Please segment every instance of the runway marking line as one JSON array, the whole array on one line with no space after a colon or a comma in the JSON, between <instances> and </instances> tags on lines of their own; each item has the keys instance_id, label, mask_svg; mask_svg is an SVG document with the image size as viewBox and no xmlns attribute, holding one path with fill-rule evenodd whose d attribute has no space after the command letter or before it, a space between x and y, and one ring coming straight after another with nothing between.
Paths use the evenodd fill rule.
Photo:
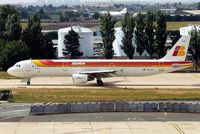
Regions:
<instances>
[{"instance_id":1,"label":"runway marking line","mask_svg":"<svg viewBox=\"0 0 200 134\"><path fill-rule=\"evenodd\" d=\"M22 112L26 112L31 110L29 109L26 109L22 110L17 110L9 111L1 112L1 114L5 114L10 113L18 114Z\"/></svg>"},{"instance_id":2,"label":"runway marking line","mask_svg":"<svg viewBox=\"0 0 200 134\"><path fill-rule=\"evenodd\" d=\"M171 123L173 127L177 130L179 134L185 134L185 132L175 123Z\"/></svg>"},{"instance_id":3,"label":"runway marking line","mask_svg":"<svg viewBox=\"0 0 200 134\"><path fill-rule=\"evenodd\" d=\"M18 115L14 116L8 116L1 118L2 121L14 118L21 117L25 117L22 115Z\"/></svg>"}]
</instances>

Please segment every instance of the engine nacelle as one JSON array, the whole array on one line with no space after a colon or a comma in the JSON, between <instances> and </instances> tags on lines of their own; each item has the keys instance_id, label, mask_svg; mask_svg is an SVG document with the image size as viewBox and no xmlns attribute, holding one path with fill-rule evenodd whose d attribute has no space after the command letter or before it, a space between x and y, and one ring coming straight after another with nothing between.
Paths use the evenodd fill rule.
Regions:
<instances>
[{"instance_id":1,"label":"engine nacelle","mask_svg":"<svg viewBox=\"0 0 200 134\"><path fill-rule=\"evenodd\" d=\"M85 74L73 74L72 79L73 77L73 83L76 84L84 84L88 82L89 80L89 76Z\"/></svg>"}]
</instances>

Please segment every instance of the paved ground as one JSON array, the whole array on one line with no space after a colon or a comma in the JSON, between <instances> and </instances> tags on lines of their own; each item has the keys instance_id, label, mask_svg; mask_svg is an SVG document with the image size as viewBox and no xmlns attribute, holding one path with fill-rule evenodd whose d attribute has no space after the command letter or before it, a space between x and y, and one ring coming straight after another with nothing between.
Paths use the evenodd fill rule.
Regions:
<instances>
[{"instance_id":1,"label":"paved ground","mask_svg":"<svg viewBox=\"0 0 200 134\"><path fill-rule=\"evenodd\" d=\"M80 114L82 113L72 114L57 114L51 115L33 116L29 115L30 108L30 104L18 104L4 103L0 105L0 134L33 134L37 133L46 134L200 134L200 115L191 113L154 113L136 113L132 112L122 113L88 113Z\"/></svg>"},{"instance_id":2,"label":"paved ground","mask_svg":"<svg viewBox=\"0 0 200 134\"><path fill-rule=\"evenodd\" d=\"M184 113L115 113L106 113L62 114L57 115L35 116L29 116L30 104L16 104L4 103L0 105L0 134L32 134L39 133L44 134L48 133L53 134L200 134L200 114ZM119 77L107 79L104 80L106 86L115 87L151 88L200 88L200 74L194 73L172 73L155 76L130 78L121 78ZM18 79L4 80L6 79L0 79L0 88L16 88L20 87L29 88L72 88L77 87L73 85L71 78L68 77L64 78L36 78L32 80L32 86L27 86ZM85 88L96 87L95 82L89 82L89 84L84 86L77 86L80 88Z\"/></svg>"},{"instance_id":3,"label":"paved ground","mask_svg":"<svg viewBox=\"0 0 200 134\"><path fill-rule=\"evenodd\" d=\"M26 123L22 122L24 123L0 123L0 129L2 134L55 134L199 134L200 132L200 123L198 122L50 122L46 123L44 122L40 123L36 122Z\"/></svg>"},{"instance_id":4,"label":"paved ground","mask_svg":"<svg viewBox=\"0 0 200 134\"><path fill-rule=\"evenodd\" d=\"M4 103L0 104L0 122L9 121L19 121L25 117L29 115L30 111L30 108L31 104L15 104L7 103Z\"/></svg>"},{"instance_id":5,"label":"paved ground","mask_svg":"<svg viewBox=\"0 0 200 134\"><path fill-rule=\"evenodd\" d=\"M110 87L119 87L140 88L200 88L200 73L170 73L166 74L152 76L142 77L126 77L128 78L120 77L115 77L111 78L103 79L105 86ZM29 88L80 88L92 88L97 87L95 81L89 82L88 84L80 86L74 86L73 82L71 77L65 77L60 78L56 77L51 77L53 78L33 78L31 82L31 86L27 86L26 83L22 83L20 79L7 79L9 80L4 79L0 79L0 88L16 88L20 87Z\"/></svg>"},{"instance_id":6,"label":"paved ground","mask_svg":"<svg viewBox=\"0 0 200 134\"><path fill-rule=\"evenodd\" d=\"M200 114L182 113L130 113L132 112L124 113L88 113L80 114L82 113L74 114L65 114L51 115L35 116L31 116L28 114L30 109L30 104L14 104L6 103L0 105L0 134L38 134L36 133L44 134L199 134L200 130Z\"/></svg>"},{"instance_id":7,"label":"paved ground","mask_svg":"<svg viewBox=\"0 0 200 134\"><path fill-rule=\"evenodd\" d=\"M0 122L108 122L115 121L113 122L124 121L159 121L163 122L168 121L199 121L200 123L200 116L199 114L187 113L168 113L158 112L160 113L154 112L150 113L144 112L120 112L112 113L114 112L100 113L83 113L63 114L44 115L38 116L33 116L29 115L30 109L31 104L27 104L19 103L15 104L11 103L2 103L4 104L0 104Z\"/></svg>"}]
</instances>

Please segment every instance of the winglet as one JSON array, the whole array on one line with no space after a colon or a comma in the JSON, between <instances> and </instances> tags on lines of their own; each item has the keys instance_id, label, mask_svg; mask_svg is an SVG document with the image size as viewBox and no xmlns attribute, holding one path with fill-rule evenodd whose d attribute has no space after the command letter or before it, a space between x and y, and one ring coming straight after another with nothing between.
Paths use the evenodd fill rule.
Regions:
<instances>
[{"instance_id":1,"label":"winglet","mask_svg":"<svg viewBox=\"0 0 200 134\"><path fill-rule=\"evenodd\" d=\"M185 35L181 37L177 42L165 56L161 59L159 60L163 60L176 61L185 61L185 60L187 53L188 49L191 36L189 35Z\"/></svg>"}]
</instances>

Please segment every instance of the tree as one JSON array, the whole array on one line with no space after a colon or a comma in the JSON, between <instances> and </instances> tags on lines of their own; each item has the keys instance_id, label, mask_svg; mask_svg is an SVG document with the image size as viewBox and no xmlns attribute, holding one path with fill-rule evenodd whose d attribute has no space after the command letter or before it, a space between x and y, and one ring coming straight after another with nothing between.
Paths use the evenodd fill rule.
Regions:
<instances>
[{"instance_id":1,"label":"tree","mask_svg":"<svg viewBox=\"0 0 200 134\"><path fill-rule=\"evenodd\" d=\"M157 12L156 23L156 30L155 35L156 33L156 38L155 43L156 51L159 57L160 58L164 57L166 54L167 49L165 45L167 37L166 26L166 21L164 13L163 13L160 11Z\"/></svg>"},{"instance_id":2,"label":"tree","mask_svg":"<svg viewBox=\"0 0 200 134\"><path fill-rule=\"evenodd\" d=\"M3 51L5 47L5 45L8 43L4 40L0 39L0 70L3 70L4 66L3 68L4 60L4 58Z\"/></svg>"},{"instance_id":3,"label":"tree","mask_svg":"<svg viewBox=\"0 0 200 134\"><path fill-rule=\"evenodd\" d=\"M145 25L144 16L140 13L139 13L136 18L136 23L135 38L135 42L137 46L137 47L136 49L140 56L141 56L145 49L145 35L144 31Z\"/></svg>"},{"instance_id":4,"label":"tree","mask_svg":"<svg viewBox=\"0 0 200 134\"><path fill-rule=\"evenodd\" d=\"M146 20L145 31L146 46L145 48L150 56L152 57L155 51L154 42L155 41L154 38L155 33L154 32L155 27L154 26L154 17L153 13L148 12L146 16Z\"/></svg>"},{"instance_id":5,"label":"tree","mask_svg":"<svg viewBox=\"0 0 200 134\"><path fill-rule=\"evenodd\" d=\"M128 57L129 59L133 59L134 52L135 48L132 43L133 35L134 34L135 20L129 13L126 13L124 19L122 23L122 28L124 35L122 40L123 46L121 46L121 47L124 52Z\"/></svg>"},{"instance_id":6,"label":"tree","mask_svg":"<svg viewBox=\"0 0 200 134\"><path fill-rule=\"evenodd\" d=\"M41 46L40 47L42 55L40 56L44 59L52 59L56 58L55 51L56 53L56 49L52 46L54 45L52 41L48 35L43 35L41 41Z\"/></svg>"},{"instance_id":7,"label":"tree","mask_svg":"<svg viewBox=\"0 0 200 134\"><path fill-rule=\"evenodd\" d=\"M195 67L196 72L198 69L198 63L200 56L200 30L197 30L196 26L191 32L190 48L190 51L195 61L196 66Z\"/></svg>"},{"instance_id":8,"label":"tree","mask_svg":"<svg viewBox=\"0 0 200 134\"><path fill-rule=\"evenodd\" d=\"M67 11L63 13L60 13L59 20L61 22L65 22L69 21L71 17L69 15L71 14Z\"/></svg>"},{"instance_id":9,"label":"tree","mask_svg":"<svg viewBox=\"0 0 200 134\"><path fill-rule=\"evenodd\" d=\"M40 19L38 15L35 14L29 18L28 21L28 26L23 33L22 39L25 43L25 44L29 46L30 50L30 57L33 58L38 59L42 58L41 55L42 55L40 46L41 46L42 33L41 32L42 29L40 23Z\"/></svg>"},{"instance_id":10,"label":"tree","mask_svg":"<svg viewBox=\"0 0 200 134\"><path fill-rule=\"evenodd\" d=\"M19 15L17 14L11 14L13 15L8 15L7 21L5 25L4 39L9 41L14 40L19 40L21 39L22 29L20 23Z\"/></svg>"},{"instance_id":11,"label":"tree","mask_svg":"<svg viewBox=\"0 0 200 134\"><path fill-rule=\"evenodd\" d=\"M54 47L53 49L53 44L49 38L41 33L42 27L41 29L40 19L38 15L35 14L29 18L28 23L28 27L24 30L22 38L22 42L23 40L27 46L28 45L30 49L30 56L31 58L40 59L44 58L49 59L54 58L55 56Z\"/></svg>"},{"instance_id":12,"label":"tree","mask_svg":"<svg viewBox=\"0 0 200 134\"><path fill-rule=\"evenodd\" d=\"M22 60L26 60L28 57L29 48L21 41L11 41L6 43L7 42L3 41L0 41L0 47L1 45L0 54L0 68L1 66L3 70L6 70L17 62ZM5 44L2 45L1 43L5 43Z\"/></svg>"},{"instance_id":13,"label":"tree","mask_svg":"<svg viewBox=\"0 0 200 134\"><path fill-rule=\"evenodd\" d=\"M115 32L114 25L116 24L116 20L113 18L112 17L110 14L110 13L106 14L105 14L101 16L100 15L101 22L101 26L100 30L103 41L103 45L104 57L107 59L112 59L114 55L113 44L114 39L115 41Z\"/></svg>"},{"instance_id":14,"label":"tree","mask_svg":"<svg viewBox=\"0 0 200 134\"><path fill-rule=\"evenodd\" d=\"M76 33L73 29L72 27L71 29L67 35L65 36L64 45L65 43L65 48L63 54L69 58L70 59L77 59L84 54L81 52L80 51L80 47L79 38L80 38L78 34L79 33Z\"/></svg>"},{"instance_id":15,"label":"tree","mask_svg":"<svg viewBox=\"0 0 200 134\"><path fill-rule=\"evenodd\" d=\"M9 5L4 5L6 6L0 6L0 38L3 39L4 39L4 34L6 25L5 27L5 25L8 18L8 16L15 14L18 15L18 13L15 9L15 8Z\"/></svg>"},{"instance_id":16,"label":"tree","mask_svg":"<svg viewBox=\"0 0 200 134\"><path fill-rule=\"evenodd\" d=\"M62 13L60 13L59 20L60 22L64 22L65 20L65 19Z\"/></svg>"},{"instance_id":17,"label":"tree","mask_svg":"<svg viewBox=\"0 0 200 134\"><path fill-rule=\"evenodd\" d=\"M100 16L98 12L95 12L92 16L92 18L97 19L95 20L99 19Z\"/></svg>"},{"instance_id":18,"label":"tree","mask_svg":"<svg viewBox=\"0 0 200 134\"><path fill-rule=\"evenodd\" d=\"M169 33L168 34L172 42L173 43L171 43L173 47L175 44L180 38L181 37L180 32L181 31L177 30L175 31L168 31Z\"/></svg>"},{"instance_id":19,"label":"tree","mask_svg":"<svg viewBox=\"0 0 200 134\"><path fill-rule=\"evenodd\" d=\"M197 9L200 10L200 1L197 6Z\"/></svg>"},{"instance_id":20,"label":"tree","mask_svg":"<svg viewBox=\"0 0 200 134\"><path fill-rule=\"evenodd\" d=\"M20 12L20 18L23 19L27 19L29 15L27 10L24 8L22 8Z\"/></svg>"},{"instance_id":21,"label":"tree","mask_svg":"<svg viewBox=\"0 0 200 134\"><path fill-rule=\"evenodd\" d=\"M39 17L42 19L51 19L51 17L50 17L45 13L43 9L40 9L38 13Z\"/></svg>"}]
</instances>

